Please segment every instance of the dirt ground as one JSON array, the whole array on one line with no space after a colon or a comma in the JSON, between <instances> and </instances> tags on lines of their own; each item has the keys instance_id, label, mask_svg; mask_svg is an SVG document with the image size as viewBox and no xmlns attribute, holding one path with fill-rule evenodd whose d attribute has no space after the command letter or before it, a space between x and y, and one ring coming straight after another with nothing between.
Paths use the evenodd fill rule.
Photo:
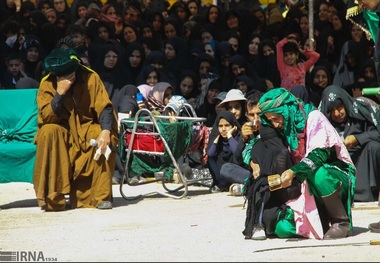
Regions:
<instances>
[{"instance_id":1,"label":"dirt ground","mask_svg":"<svg viewBox=\"0 0 380 263\"><path fill-rule=\"evenodd\" d=\"M188 196L179 200L155 194L133 201L128 201L121 196L119 186L114 184L114 206L113 210L79 209L57 212L43 212L38 208L34 193L33 185L25 183L0 184L0 261L31 261L82 262L195 262L253 262L281 261L286 262L375 262L380 260L380 245L370 245L370 241L380 239L380 234L368 232L368 224L380 220L380 208L376 202L355 204L353 209L354 233L352 237L338 240L288 239L268 239L264 241L245 240L243 234L245 216L244 197L231 197L226 193L210 194L207 188L195 186L189 188ZM123 192L129 195L142 194L163 189L161 184L153 183L145 185L123 188ZM5 256L10 254L15 256L10 259Z\"/></svg>"}]
</instances>

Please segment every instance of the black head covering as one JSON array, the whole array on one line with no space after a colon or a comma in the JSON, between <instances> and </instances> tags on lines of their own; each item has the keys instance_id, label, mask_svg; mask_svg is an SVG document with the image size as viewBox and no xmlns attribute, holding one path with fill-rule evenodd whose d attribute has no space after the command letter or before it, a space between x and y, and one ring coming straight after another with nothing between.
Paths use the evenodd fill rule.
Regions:
<instances>
[{"instance_id":1,"label":"black head covering","mask_svg":"<svg viewBox=\"0 0 380 263\"><path fill-rule=\"evenodd\" d=\"M128 84L123 87L118 93L118 98L114 106L115 107L117 112L127 113L131 112L133 117L135 114L139 109L138 104L135 97L138 92L139 94L139 89L134 85Z\"/></svg>"},{"instance_id":2,"label":"black head covering","mask_svg":"<svg viewBox=\"0 0 380 263\"><path fill-rule=\"evenodd\" d=\"M146 64L158 64L165 65L165 57L162 51L158 51L159 50L155 51L151 51L146 58L144 62Z\"/></svg>"},{"instance_id":3,"label":"black head covering","mask_svg":"<svg viewBox=\"0 0 380 263\"><path fill-rule=\"evenodd\" d=\"M249 77L245 75L241 75L236 77L236 83L241 82L245 83L247 86L248 87L247 92L253 89L254 89L254 85L255 85L252 79Z\"/></svg>"},{"instance_id":4,"label":"black head covering","mask_svg":"<svg viewBox=\"0 0 380 263\"><path fill-rule=\"evenodd\" d=\"M261 125L259 132L260 132L260 138L253 146L251 150L251 160L255 163L259 164L260 168L260 176L266 176L274 174L280 174L287 169L291 167L292 163L288 150L275 128L267 126Z\"/></svg>"},{"instance_id":5,"label":"black head covering","mask_svg":"<svg viewBox=\"0 0 380 263\"><path fill-rule=\"evenodd\" d=\"M291 89L291 93L297 97L298 98L302 100L303 102L307 103L311 102L309 100L309 95L308 90L304 87L306 86L300 85L296 85Z\"/></svg>"},{"instance_id":6,"label":"black head covering","mask_svg":"<svg viewBox=\"0 0 380 263\"><path fill-rule=\"evenodd\" d=\"M379 124L380 116L380 111L375 107L371 107L371 105L366 102L356 99L351 96L342 88L334 85L331 85L326 88L322 94L321 104L320 105L319 110L331 121L330 115L333 108L341 102L342 102L345 108L347 116L352 119L363 121L367 121L373 124L377 129L380 134L380 122Z\"/></svg>"},{"instance_id":7,"label":"black head covering","mask_svg":"<svg viewBox=\"0 0 380 263\"><path fill-rule=\"evenodd\" d=\"M213 142L219 134L218 126L221 119L225 119L228 122L233 126L237 126L238 127L238 131L235 135L234 137L239 136L240 134L241 129L241 125L239 123L236 119L234 115L234 114L229 111L222 111L217 115L213 125L212 130L209 137L209 141L208 148L212 145ZM223 140L221 140L219 139L217 148L220 150L221 149Z\"/></svg>"},{"instance_id":8,"label":"black head covering","mask_svg":"<svg viewBox=\"0 0 380 263\"><path fill-rule=\"evenodd\" d=\"M41 49L41 43L39 38L33 35L28 35L25 40L22 46L21 51L26 53L31 47L34 47L38 49Z\"/></svg>"},{"instance_id":9,"label":"black head covering","mask_svg":"<svg viewBox=\"0 0 380 263\"><path fill-rule=\"evenodd\" d=\"M241 55L234 55L230 58L229 63L230 67L232 67L232 65L237 65L241 66L245 68L247 67L247 63L245 58Z\"/></svg>"}]
</instances>

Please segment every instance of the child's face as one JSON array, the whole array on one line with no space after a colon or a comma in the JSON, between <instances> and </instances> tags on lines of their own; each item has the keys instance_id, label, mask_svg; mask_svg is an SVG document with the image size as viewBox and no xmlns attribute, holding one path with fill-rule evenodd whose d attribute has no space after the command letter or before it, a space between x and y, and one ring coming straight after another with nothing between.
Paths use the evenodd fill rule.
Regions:
<instances>
[{"instance_id":1,"label":"child's face","mask_svg":"<svg viewBox=\"0 0 380 263\"><path fill-rule=\"evenodd\" d=\"M241 81L236 84L236 88L242 91L244 93L242 94L246 94L246 93L248 89L248 88L247 84Z\"/></svg>"},{"instance_id":2,"label":"child's face","mask_svg":"<svg viewBox=\"0 0 380 263\"><path fill-rule=\"evenodd\" d=\"M85 6L80 6L79 8L78 6L77 12L79 17L82 18L86 16L87 12L87 10Z\"/></svg>"},{"instance_id":3,"label":"child's face","mask_svg":"<svg viewBox=\"0 0 380 263\"><path fill-rule=\"evenodd\" d=\"M228 102L227 109L228 111L232 112L237 120L242 116L242 105L240 101L230 101L232 102Z\"/></svg>"},{"instance_id":4,"label":"child's face","mask_svg":"<svg viewBox=\"0 0 380 263\"><path fill-rule=\"evenodd\" d=\"M85 42L85 36L83 34L77 33L73 33L75 34L71 35L71 39L72 39L76 47L83 45Z\"/></svg>"},{"instance_id":5,"label":"child's face","mask_svg":"<svg viewBox=\"0 0 380 263\"><path fill-rule=\"evenodd\" d=\"M233 128L231 124L226 120L222 118L221 118L218 124L218 130L221 136L221 137L226 138L227 138L228 131L232 129Z\"/></svg>"},{"instance_id":6,"label":"child's face","mask_svg":"<svg viewBox=\"0 0 380 263\"><path fill-rule=\"evenodd\" d=\"M194 84L192 78L188 77L186 77L181 81L180 86L180 90L182 94L182 95L186 97L191 96L192 93L194 88Z\"/></svg>"},{"instance_id":7,"label":"child's face","mask_svg":"<svg viewBox=\"0 0 380 263\"><path fill-rule=\"evenodd\" d=\"M20 74L20 70L22 66L22 64L21 60L17 59L11 59L7 64L8 71L14 76L16 76Z\"/></svg>"},{"instance_id":8,"label":"child's face","mask_svg":"<svg viewBox=\"0 0 380 263\"><path fill-rule=\"evenodd\" d=\"M292 66L296 65L298 57L298 56L299 55L294 52L284 52L284 61L287 65Z\"/></svg>"}]
</instances>

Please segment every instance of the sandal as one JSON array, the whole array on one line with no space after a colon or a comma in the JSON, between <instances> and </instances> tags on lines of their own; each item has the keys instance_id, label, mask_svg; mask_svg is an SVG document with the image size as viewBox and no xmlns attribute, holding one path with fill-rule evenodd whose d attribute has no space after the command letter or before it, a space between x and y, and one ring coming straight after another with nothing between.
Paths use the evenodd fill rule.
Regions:
<instances>
[{"instance_id":1,"label":"sandal","mask_svg":"<svg viewBox=\"0 0 380 263\"><path fill-rule=\"evenodd\" d=\"M245 185L237 183L233 183L229 188L229 192L231 196L243 196L243 186Z\"/></svg>"}]
</instances>

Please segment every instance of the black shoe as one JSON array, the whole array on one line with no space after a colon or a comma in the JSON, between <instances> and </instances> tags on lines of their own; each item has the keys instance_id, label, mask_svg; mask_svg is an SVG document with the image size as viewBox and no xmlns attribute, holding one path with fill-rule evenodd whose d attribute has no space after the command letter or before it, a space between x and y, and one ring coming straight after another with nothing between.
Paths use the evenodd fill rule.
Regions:
<instances>
[{"instance_id":1,"label":"black shoe","mask_svg":"<svg viewBox=\"0 0 380 263\"><path fill-rule=\"evenodd\" d=\"M96 207L99 209L105 210L106 209L112 209L112 203L109 201L105 201L101 203Z\"/></svg>"},{"instance_id":2,"label":"black shoe","mask_svg":"<svg viewBox=\"0 0 380 263\"><path fill-rule=\"evenodd\" d=\"M222 188L221 190L217 185L214 185L210 187L210 192L213 193L217 193L222 192Z\"/></svg>"},{"instance_id":3,"label":"black shoe","mask_svg":"<svg viewBox=\"0 0 380 263\"><path fill-rule=\"evenodd\" d=\"M191 180L194 179L193 171L192 170L190 166L186 163L184 163L181 168L182 173L183 173L187 180Z\"/></svg>"},{"instance_id":4,"label":"black shoe","mask_svg":"<svg viewBox=\"0 0 380 263\"><path fill-rule=\"evenodd\" d=\"M369 224L368 229L372 232L376 233L380 233L380 221L376 223L373 223Z\"/></svg>"}]
</instances>

